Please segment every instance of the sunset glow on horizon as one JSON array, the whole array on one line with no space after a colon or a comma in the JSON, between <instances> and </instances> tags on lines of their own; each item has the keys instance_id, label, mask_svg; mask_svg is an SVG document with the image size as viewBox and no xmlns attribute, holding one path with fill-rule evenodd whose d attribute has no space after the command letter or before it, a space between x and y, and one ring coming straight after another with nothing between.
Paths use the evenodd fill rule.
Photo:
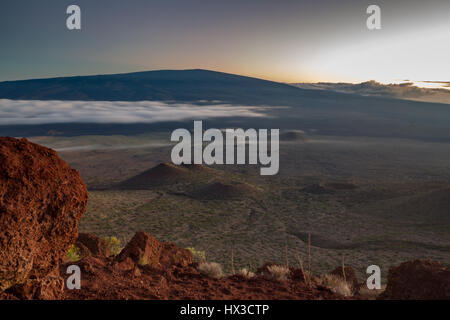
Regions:
<instances>
[{"instance_id":1,"label":"sunset glow on horizon","mask_svg":"<svg viewBox=\"0 0 450 320\"><path fill-rule=\"evenodd\" d=\"M118 0L78 1L83 13L83 29L72 33L64 28L65 10L66 3L56 4L48 0L46 5L20 0L0 10L6 14L0 20L0 29L6 30L0 55L0 81L78 75L87 75L168 69L206 69L289 83L343 82L358 83L373 80L386 84L405 80L424 87L447 87L450 80L450 36L450 1L435 0L424 3L414 0L380 1L382 29L369 31L366 26L368 1L345 0L339 2L328 0L318 2L285 0L277 2L262 0L215 2L199 0L182 1L172 0L150 2L135 0L124 3Z\"/></svg>"}]
</instances>

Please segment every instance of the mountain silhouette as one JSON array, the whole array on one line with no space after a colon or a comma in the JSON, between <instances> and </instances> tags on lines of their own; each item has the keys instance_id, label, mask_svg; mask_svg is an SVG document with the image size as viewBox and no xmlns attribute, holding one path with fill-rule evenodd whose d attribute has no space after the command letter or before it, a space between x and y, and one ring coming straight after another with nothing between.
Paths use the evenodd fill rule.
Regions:
<instances>
[{"instance_id":1,"label":"mountain silhouette","mask_svg":"<svg viewBox=\"0 0 450 320\"><path fill-rule=\"evenodd\" d=\"M25 100L70 100L93 101L140 101L149 100L172 101L197 101L202 100L235 103L267 103L273 101L276 96L277 103L285 101L294 101L309 91L297 88L286 84L254 78L212 71L198 70L166 70L106 75L66 77L0 82L0 98L4 99Z\"/></svg>"},{"instance_id":2,"label":"mountain silhouette","mask_svg":"<svg viewBox=\"0 0 450 320\"><path fill-rule=\"evenodd\" d=\"M140 101L151 100L181 103L185 102L200 105L227 104L264 107L265 117L246 118L238 113L233 117L209 119L207 125L211 127L242 127L308 130L326 135L388 137L394 137L438 141L450 141L450 105L413 101L382 97L365 96L321 90L304 89L281 83L232 74L197 69L195 70L167 70L105 75L68 77L0 82L0 99L23 100ZM164 131L191 124L191 120L182 124L178 121L172 122L115 124L111 123L62 123L35 125L0 125L0 135L26 136L48 134L48 132L58 132L65 135L103 134L134 134L152 131Z\"/></svg>"}]
</instances>

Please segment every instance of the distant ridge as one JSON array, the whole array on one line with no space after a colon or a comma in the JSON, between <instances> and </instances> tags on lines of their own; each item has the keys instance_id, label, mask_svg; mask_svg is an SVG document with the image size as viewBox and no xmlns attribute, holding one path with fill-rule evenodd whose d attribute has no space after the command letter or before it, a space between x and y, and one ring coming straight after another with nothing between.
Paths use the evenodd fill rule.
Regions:
<instances>
[{"instance_id":1,"label":"distant ridge","mask_svg":"<svg viewBox=\"0 0 450 320\"><path fill-rule=\"evenodd\" d=\"M308 92L308 90L300 89L286 84L254 78L207 70L194 69L192 70L166 70L104 75L64 77L0 82L0 99L29 100L67 100L96 101L140 101L149 100L172 101L194 101L205 100L209 101L218 100L226 102L263 102L269 96L277 96L280 100L283 96L292 97L301 95L303 91Z\"/></svg>"},{"instance_id":2,"label":"distant ridge","mask_svg":"<svg viewBox=\"0 0 450 320\"><path fill-rule=\"evenodd\" d=\"M107 75L87 76L0 82L0 99L28 100L133 101L164 101L168 104L175 103L189 103L201 106L217 104L264 107L264 117L246 117L238 112L232 117L223 117L207 119L209 127L223 128L230 127L265 128L278 128L282 130L304 130L307 137L313 133L343 136L395 137L440 142L450 142L450 104L429 103L378 97L373 97L322 90L304 89L277 82L213 71L194 69L196 70L166 70ZM17 136L28 136L45 135L49 132L60 132L65 135L108 134L133 134L156 131L165 131L187 126L187 122L135 123L126 124L118 123L89 123L87 119L85 123L62 123L35 125L0 125L0 135ZM301 141L301 134L288 134L281 137L285 141Z\"/></svg>"}]
</instances>

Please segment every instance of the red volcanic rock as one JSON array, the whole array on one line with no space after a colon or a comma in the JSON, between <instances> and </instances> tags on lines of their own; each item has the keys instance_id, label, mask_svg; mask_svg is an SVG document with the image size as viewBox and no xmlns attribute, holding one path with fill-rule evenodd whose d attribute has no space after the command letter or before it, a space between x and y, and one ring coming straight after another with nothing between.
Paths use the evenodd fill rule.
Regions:
<instances>
[{"instance_id":1,"label":"red volcanic rock","mask_svg":"<svg viewBox=\"0 0 450 320\"><path fill-rule=\"evenodd\" d=\"M81 249L82 253L82 256L90 255L97 256L103 256L107 257L111 255L109 246L107 242L103 239L93 234L87 233L79 233L75 246ZM87 247L88 252L85 251Z\"/></svg>"},{"instance_id":2,"label":"red volcanic rock","mask_svg":"<svg viewBox=\"0 0 450 320\"><path fill-rule=\"evenodd\" d=\"M60 299L64 288L64 280L59 275L58 270L55 269L49 274L42 278L38 279L27 279L24 283L18 284L8 289L7 292L11 294L16 297L23 299L34 299L51 300Z\"/></svg>"},{"instance_id":3,"label":"red volcanic rock","mask_svg":"<svg viewBox=\"0 0 450 320\"><path fill-rule=\"evenodd\" d=\"M388 276L388 281L386 289L379 297L379 299L412 300L446 300L450 299L450 268L438 262L427 260L416 260L402 263L398 267L390 268Z\"/></svg>"},{"instance_id":4,"label":"red volcanic rock","mask_svg":"<svg viewBox=\"0 0 450 320\"><path fill-rule=\"evenodd\" d=\"M53 275L68 250L77 237L78 222L85 210L88 196L86 187L77 171L70 168L68 164L59 158L55 151L30 142L26 139L0 138L0 292L8 289L23 298L56 298L61 289L61 278Z\"/></svg>"},{"instance_id":5,"label":"red volcanic rock","mask_svg":"<svg viewBox=\"0 0 450 320\"><path fill-rule=\"evenodd\" d=\"M137 232L134 236L116 258L116 263L119 269L131 269L133 264L143 266L145 265L153 268L164 269L174 265L187 266L193 262L192 254L189 250L180 248L171 243L164 243L160 242L145 232Z\"/></svg>"}]
</instances>

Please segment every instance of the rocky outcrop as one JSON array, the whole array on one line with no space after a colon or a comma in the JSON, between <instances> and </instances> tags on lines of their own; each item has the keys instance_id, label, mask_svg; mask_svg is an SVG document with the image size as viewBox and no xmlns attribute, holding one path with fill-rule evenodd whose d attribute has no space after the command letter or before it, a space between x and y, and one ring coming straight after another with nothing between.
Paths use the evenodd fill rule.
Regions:
<instances>
[{"instance_id":1,"label":"rocky outcrop","mask_svg":"<svg viewBox=\"0 0 450 320\"><path fill-rule=\"evenodd\" d=\"M90 255L95 256L102 256L107 257L111 255L110 248L107 242L103 239L93 234L89 233L79 233L78 238L75 244L76 248L80 248L80 252L82 256L86 256Z\"/></svg>"},{"instance_id":2,"label":"rocky outcrop","mask_svg":"<svg viewBox=\"0 0 450 320\"><path fill-rule=\"evenodd\" d=\"M0 292L7 291L15 294L21 298L35 298L50 299L58 297L58 293L62 291L62 280L58 275L58 267L71 245L77 237L78 222L85 211L88 195L86 187L77 171L70 168L68 164L59 158L55 151L30 142L26 139L0 138Z\"/></svg>"},{"instance_id":3,"label":"rocky outcrop","mask_svg":"<svg viewBox=\"0 0 450 320\"><path fill-rule=\"evenodd\" d=\"M390 269L388 276L388 281L386 289L379 297L379 299L412 300L450 300L450 268L438 262L427 260L416 260L402 263L398 266Z\"/></svg>"},{"instance_id":4,"label":"rocky outcrop","mask_svg":"<svg viewBox=\"0 0 450 320\"><path fill-rule=\"evenodd\" d=\"M158 269L166 269L175 265L186 267L193 262L192 254L189 250L180 248L171 243L164 243L160 242L145 232L137 232L130 241L115 259L117 264L123 269L132 269L135 265L146 266Z\"/></svg>"}]
</instances>

